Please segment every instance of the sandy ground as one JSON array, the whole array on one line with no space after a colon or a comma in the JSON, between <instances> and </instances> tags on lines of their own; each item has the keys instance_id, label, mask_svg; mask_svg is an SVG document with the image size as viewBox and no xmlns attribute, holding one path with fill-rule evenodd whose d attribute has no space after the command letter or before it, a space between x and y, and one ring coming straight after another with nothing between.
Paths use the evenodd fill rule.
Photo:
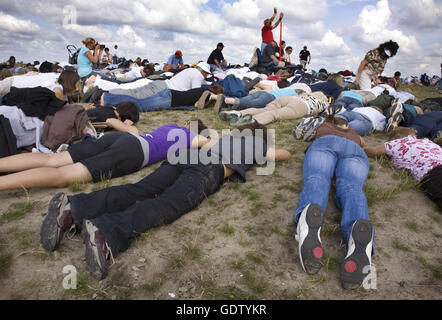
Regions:
<instances>
[{"instance_id":1,"label":"sandy ground","mask_svg":"<svg viewBox=\"0 0 442 320\"><path fill-rule=\"evenodd\" d=\"M346 253L339 226L340 212L334 203L332 190L321 237L326 255L323 268L317 276L310 276L304 273L300 264L292 219L302 185L302 161L307 143L295 140L291 134L298 121L280 122L269 126L277 131L276 144L292 152L292 159L277 165L275 172L272 176L257 176L255 167L247 173L248 181L244 184L225 183L220 191L203 202L198 209L187 214L172 224L152 230L138 238L127 251L115 257L116 262L110 269L108 277L102 281L94 280L85 269L84 250L80 235L64 239L59 249L53 253L45 253L39 243L39 231L50 200L59 190L70 194L91 191L102 186L91 184L83 185L77 190L48 188L0 192L0 214L5 215L14 203L32 202L33 208L22 217L12 221L0 220L0 299L346 299L440 299L442 295L441 266L442 214L416 186L410 175L392 168L389 159L370 160L371 169L366 188L371 220L376 229L376 254L373 259L376 279L371 282L371 289L342 290L339 278L340 264ZM199 117L210 127L220 130L229 127L209 109L197 112L187 111L144 113L138 126L141 132L147 132L167 123L183 124L186 119ZM63 268L72 264L77 270L77 290L65 290L62 285L64 277ZM156 164L137 173L109 181L113 185L137 182L160 165ZM385 141L386 136L381 133L365 137L370 146Z\"/></svg>"}]
</instances>

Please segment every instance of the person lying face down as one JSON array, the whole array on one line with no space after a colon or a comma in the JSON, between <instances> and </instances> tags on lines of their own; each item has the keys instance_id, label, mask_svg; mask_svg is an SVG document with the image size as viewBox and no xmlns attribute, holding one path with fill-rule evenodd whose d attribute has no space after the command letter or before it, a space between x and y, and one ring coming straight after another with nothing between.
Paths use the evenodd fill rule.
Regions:
<instances>
[{"instance_id":1,"label":"person lying face down","mask_svg":"<svg viewBox=\"0 0 442 320\"><path fill-rule=\"evenodd\" d=\"M418 139L416 129L412 128L398 127L391 132L389 136L388 141L383 144L365 148L364 150L369 157L374 157L386 155L392 159L394 166L400 169L403 168L410 170L414 178L419 182L419 186L428 197L442 210L442 147L426 138Z\"/></svg>"},{"instance_id":2,"label":"person lying face down","mask_svg":"<svg viewBox=\"0 0 442 320\"><path fill-rule=\"evenodd\" d=\"M315 141L307 149L303 165L304 185L293 218L296 229L296 239L299 243L298 247L299 257L303 270L309 274L317 274L321 269L324 254L320 235L328 202L331 185L334 178L336 186L335 199L338 208L342 210L341 227L344 239L347 244L347 254L342 262L340 272L343 289L356 289L361 285L370 272L374 240L374 228L368 220L368 207L363 188L367 178L370 166L367 157L362 148L365 144L362 138L352 129L348 127L346 120L330 116L317 129Z\"/></svg>"},{"instance_id":3,"label":"person lying face down","mask_svg":"<svg viewBox=\"0 0 442 320\"><path fill-rule=\"evenodd\" d=\"M113 132L105 135L98 139L87 139L70 146L66 152L46 154L38 153L26 153L0 158L0 172L6 173L15 172L4 176L0 176L0 190L42 187L65 187L74 182L84 183L92 181L98 182L105 178L114 178L133 173L151 164L166 158L169 148L178 142L168 140L169 133L179 131L185 138L180 138L178 145L179 149L192 147L199 148L210 140L197 134L207 128L199 120L199 126L195 127L199 132L191 132L189 123L182 126L171 124L162 126L147 134L138 134L127 132Z\"/></svg>"},{"instance_id":4,"label":"person lying face down","mask_svg":"<svg viewBox=\"0 0 442 320\"><path fill-rule=\"evenodd\" d=\"M208 197L219 190L226 180L246 182L245 172L253 167L254 163L264 164L269 161L290 159L290 152L271 146L265 127L253 125L241 128L237 133L225 135L218 141L212 141L202 147L195 162L184 156L185 161L173 164L168 160L164 161L161 166L139 182L105 189L87 194L68 196L63 193L56 194L49 204L48 213L41 227L40 240L44 248L49 251L57 250L65 232L74 227L81 231L85 246L86 267L93 277L100 280L107 276L109 264L116 255L128 249L136 237L150 229L171 223L196 208ZM181 154L192 153L188 150L182 149L177 153L178 159ZM210 155L213 161L207 162L203 160L203 155Z\"/></svg>"}]
</instances>

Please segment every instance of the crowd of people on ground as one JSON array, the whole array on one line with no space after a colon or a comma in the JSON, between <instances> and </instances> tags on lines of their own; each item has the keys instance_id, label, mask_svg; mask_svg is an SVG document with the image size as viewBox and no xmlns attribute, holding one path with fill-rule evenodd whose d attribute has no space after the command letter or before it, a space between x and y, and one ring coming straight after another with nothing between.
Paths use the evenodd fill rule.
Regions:
<instances>
[{"instance_id":1,"label":"crowd of people on ground","mask_svg":"<svg viewBox=\"0 0 442 320\"><path fill-rule=\"evenodd\" d=\"M163 160L160 167L136 183L112 187L86 194L68 195L62 192L55 195L48 205L48 212L41 225L40 240L44 250L53 251L58 248L65 234L73 229L83 234L87 270L97 279L104 279L114 256L128 249L136 237L152 228L171 223L193 209L228 182L246 182L246 172L254 165L287 160L292 156L288 151L276 146L267 125L277 121L302 119L293 129L294 138L312 142L305 152L303 167L303 186L293 217L301 267L309 274L317 274L322 267L324 254L320 235L332 183L336 185L335 202L342 211L341 229L348 247L340 269L342 286L347 289L357 289L368 276L374 251L374 228L369 219L369 210L363 190L370 168L368 157L389 156L396 167L409 169L425 194L442 210L442 98L431 98L420 101L408 91L400 91L402 80L399 70L390 79L382 76L386 63L398 53L399 45L391 39L366 53L355 74L347 70L331 74L322 68L319 72L308 72L307 67L312 61L306 45L299 53L299 64L291 57L293 47L274 41L272 32L282 21L284 14L274 23L277 13L276 7L273 16L263 22L261 47L254 50L251 64L230 66L223 55L224 44L219 42L206 60L185 65L181 49L172 53L164 64L154 64L140 57L132 61L124 60L116 44L112 52L92 38L83 39L83 47L76 52L74 64L64 66L61 73L43 73L21 76L13 56L1 68L11 73L0 81L0 115L1 125L0 190L42 187L65 187L74 182L93 182L127 175ZM209 110L238 130L215 140L213 131L198 120L163 125L151 132L140 133L136 126L142 112L165 110ZM368 146L363 137L376 131L383 132L389 139L381 145ZM30 146L34 152L18 152L20 148ZM61 67L55 63L49 70Z\"/></svg>"}]
</instances>

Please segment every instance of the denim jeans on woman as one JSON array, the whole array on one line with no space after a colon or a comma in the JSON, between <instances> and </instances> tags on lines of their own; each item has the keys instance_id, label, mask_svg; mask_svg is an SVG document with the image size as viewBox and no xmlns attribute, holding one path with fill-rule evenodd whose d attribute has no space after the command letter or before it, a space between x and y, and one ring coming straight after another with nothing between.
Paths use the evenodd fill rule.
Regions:
<instances>
[{"instance_id":1,"label":"denim jeans on woman","mask_svg":"<svg viewBox=\"0 0 442 320\"><path fill-rule=\"evenodd\" d=\"M117 95L109 93L104 93L104 105L110 105L115 106L123 102L132 101L136 103L138 109L142 112L157 111L171 108L171 100L172 102L171 90L166 89L147 98L141 99L137 99L130 96L122 95Z\"/></svg>"},{"instance_id":2,"label":"denim jeans on woman","mask_svg":"<svg viewBox=\"0 0 442 320\"><path fill-rule=\"evenodd\" d=\"M349 128L351 128L355 130L360 136L364 136L367 135L373 131L373 124L371 120L366 116L358 112L352 111L346 111L337 115L336 116L336 117L343 118L347 120Z\"/></svg>"},{"instance_id":3,"label":"denim jeans on woman","mask_svg":"<svg viewBox=\"0 0 442 320\"><path fill-rule=\"evenodd\" d=\"M341 97L334 102L335 105L340 105L347 110L352 110L355 108L363 107L363 105L359 100L349 97Z\"/></svg>"},{"instance_id":4,"label":"denim jeans on woman","mask_svg":"<svg viewBox=\"0 0 442 320\"><path fill-rule=\"evenodd\" d=\"M268 92L264 91L258 91L244 97L239 98L235 98L235 103L233 108L237 110L242 110L250 108L263 108L269 103L275 100L275 96L274 96Z\"/></svg>"},{"instance_id":5,"label":"denim jeans on woman","mask_svg":"<svg viewBox=\"0 0 442 320\"><path fill-rule=\"evenodd\" d=\"M348 242L352 227L355 221L359 219L368 219L368 207L366 198L363 191L363 187L366 181L369 170L369 164L367 156L360 146L348 139L332 135L322 137L313 142L306 153L303 165L304 186L299 198L298 206L294 215L294 223L296 227L300 212L309 204L314 203L320 205L325 213L329 198L329 193L332 180L334 176L336 180L336 187L335 200L338 207L342 210L341 227L345 240Z\"/></svg>"}]
</instances>

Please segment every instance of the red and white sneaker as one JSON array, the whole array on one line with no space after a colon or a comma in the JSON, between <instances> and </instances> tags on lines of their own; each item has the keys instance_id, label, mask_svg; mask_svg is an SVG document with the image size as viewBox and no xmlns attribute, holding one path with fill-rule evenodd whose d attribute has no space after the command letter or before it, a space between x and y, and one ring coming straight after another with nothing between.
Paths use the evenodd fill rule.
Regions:
<instances>
[{"instance_id":1,"label":"red and white sneaker","mask_svg":"<svg viewBox=\"0 0 442 320\"><path fill-rule=\"evenodd\" d=\"M346 257L343 262L341 268L341 282L344 289L356 289L360 287L371 271L371 260L373 241L373 227L368 220L358 219L353 225L348 245L348 251Z\"/></svg>"},{"instance_id":2,"label":"red and white sneaker","mask_svg":"<svg viewBox=\"0 0 442 320\"><path fill-rule=\"evenodd\" d=\"M303 211L301 212L297 227L297 233L295 237L298 242L299 255L302 267L305 272L309 274L314 274L318 273L322 266L323 251L320 237L320 233L323 222L323 211L320 205L312 203L305 207Z\"/></svg>"}]
</instances>

